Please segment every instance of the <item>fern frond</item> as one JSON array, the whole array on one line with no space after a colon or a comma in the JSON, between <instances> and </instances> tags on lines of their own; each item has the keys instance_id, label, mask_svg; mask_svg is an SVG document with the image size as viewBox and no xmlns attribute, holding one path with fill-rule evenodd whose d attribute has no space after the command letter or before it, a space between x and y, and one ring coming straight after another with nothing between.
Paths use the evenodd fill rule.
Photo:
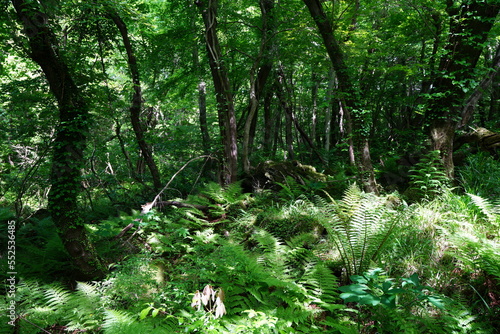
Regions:
<instances>
[{"instance_id":1,"label":"fern frond","mask_svg":"<svg viewBox=\"0 0 500 334\"><path fill-rule=\"evenodd\" d=\"M471 271L479 269L482 270L488 274L494 276L500 283L500 251L497 246L489 240L480 238L475 238L469 235L462 235L454 236L452 239L455 245L455 249L453 251L454 255L462 262L465 267L469 267Z\"/></svg>"},{"instance_id":2,"label":"fern frond","mask_svg":"<svg viewBox=\"0 0 500 334\"><path fill-rule=\"evenodd\" d=\"M109 334L120 333L124 331L134 323L135 319L131 315L124 311L112 310L105 310L105 319L103 325L102 325L105 330L105 333Z\"/></svg>"},{"instance_id":3,"label":"fern frond","mask_svg":"<svg viewBox=\"0 0 500 334\"><path fill-rule=\"evenodd\" d=\"M51 286L46 290L44 294L46 299L47 299L47 305L52 308L57 309L61 308L69 301L70 297L70 293L63 287L59 285L54 285L52 286Z\"/></svg>"},{"instance_id":4,"label":"fern frond","mask_svg":"<svg viewBox=\"0 0 500 334\"><path fill-rule=\"evenodd\" d=\"M92 299L101 297L101 295L97 288L98 287L94 284L90 284L85 282L77 282L77 284L76 289L79 294L88 298Z\"/></svg>"},{"instance_id":5,"label":"fern frond","mask_svg":"<svg viewBox=\"0 0 500 334\"><path fill-rule=\"evenodd\" d=\"M338 299L338 289L337 291L338 284L337 279L333 272L325 266L323 262L317 262L308 264L304 274L301 278L299 283L306 287L308 292L312 295L314 300L323 306L327 306L329 304L334 304Z\"/></svg>"},{"instance_id":6,"label":"fern frond","mask_svg":"<svg viewBox=\"0 0 500 334\"><path fill-rule=\"evenodd\" d=\"M492 248L483 249L480 253L480 259L479 257L480 266L485 272L495 277L500 284L500 252L498 248L494 249Z\"/></svg>"},{"instance_id":7,"label":"fern frond","mask_svg":"<svg viewBox=\"0 0 500 334\"><path fill-rule=\"evenodd\" d=\"M201 193L218 204L225 205L233 205L247 198L248 194L243 194L243 189L240 182L235 182L228 185L224 187L216 183L213 182L206 185L204 191L203 189Z\"/></svg>"},{"instance_id":8,"label":"fern frond","mask_svg":"<svg viewBox=\"0 0 500 334\"><path fill-rule=\"evenodd\" d=\"M338 213L339 217L343 220L349 220L358 209L362 203L363 199L363 193L358 186L354 183L349 186L345 191L342 199L339 204L339 209Z\"/></svg>"},{"instance_id":9,"label":"fern frond","mask_svg":"<svg viewBox=\"0 0 500 334\"><path fill-rule=\"evenodd\" d=\"M480 196L475 195L471 194L467 194L471 199L473 202L480 210L490 221L494 221L497 213L493 204L487 199Z\"/></svg>"},{"instance_id":10,"label":"fern frond","mask_svg":"<svg viewBox=\"0 0 500 334\"><path fill-rule=\"evenodd\" d=\"M297 306L291 307L285 307L287 308L282 307L278 308L276 314L278 318L283 319L287 319L293 321L293 323L297 324L301 324L305 322L309 319L311 315L311 311L306 309L304 308L306 307L300 307L296 305Z\"/></svg>"}]
</instances>

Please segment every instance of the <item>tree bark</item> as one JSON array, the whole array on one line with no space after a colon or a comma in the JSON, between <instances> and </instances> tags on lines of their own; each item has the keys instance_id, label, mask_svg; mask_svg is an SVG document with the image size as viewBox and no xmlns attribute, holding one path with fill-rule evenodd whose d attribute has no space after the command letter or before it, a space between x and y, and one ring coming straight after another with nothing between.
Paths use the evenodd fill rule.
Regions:
<instances>
[{"instance_id":1,"label":"tree bark","mask_svg":"<svg viewBox=\"0 0 500 334\"><path fill-rule=\"evenodd\" d=\"M317 136L317 129L318 107L318 90L320 83L320 79L314 68L312 70L311 77L312 85L311 94L312 104L311 117L312 115L311 126L311 137L317 144L317 146L321 146L321 142L319 136Z\"/></svg>"},{"instance_id":2,"label":"tree bark","mask_svg":"<svg viewBox=\"0 0 500 334\"><path fill-rule=\"evenodd\" d=\"M142 107L142 93L139 70L138 67L137 62L129 36L127 26L120 16L112 9L108 7L108 15L115 24L120 32L127 55L127 59L129 68L132 78L134 94L133 95L131 105L129 109L131 122L142 155L151 174L154 188L158 190L162 188L160 173L154 159L151 147L147 142L144 134L146 130L140 119L140 115Z\"/></svg>"},{"instance_id":3,"label":"tree bark","mask_svg":"<svg viewBox=\"0 0 500 334\"><path fill-rule=\"evenodd\" d=\"M272 121L273 114L271 106L273 94L270 90L264 95L264 107L263 105L264 113L264 132L263 147L265 152L273 152L272 156L274 156L273 143L273 131L277 126L272 126L273 122Z\"/></svg>"},{"instance_id":4,"label":"tree bark","mask_svg":"<svg viewBox=\"0 0 500 334\"><path fill-rule=\"evenodd\" d=\"M238 162L237 159L237 135L236 122L233 99L229 78L222 59L222 54L220 44L217 35L217 0L212 0L202 1L196 0L195 3L199 8L205 27L205 39L209 63L213 79L217 103L219 124L224 151L223 162L221 177L221 184L229 184L237 181Z\"/></svg>"},{"instance_id":5,"label":"tree bark","mask_svg":"<svg viewBox=\"0 0 500 334\"><path fill-rule=\"evenodd\" d=\"M251 150L253 143L257 112L261 95L270 73L272 69L272 54L273 44L270 36L274 33L275 27L273 15L274 4L275 0L260 0L262 31L261 41L258 55L250 71L250 99L248 115L244 126L243 143L243 155L242 153L243 169L247 174L250 170L250 160Z\"/></svg>"},{"instance_id":6,"label":"tree bark","mask_svg":"<svg viewBox=\"0 0 500 334\"><path fill-rule=\"evenodd\" d=\"M360 104L359 92L354 85L344 60L344 55L340 46L333 33L333 26L331 21L324 11L320 0L302 0L308 8L313 19L317 26L332 64L338 80L338 84L343 108L345 113L345 119L352 122L352 133L356 157L357 155L356 163L359 175L359 179L366 191L377 193L378 189L376 182L370 155L369 141L368 140L369 132L367 128L367 123Z\"/></svg>"},{"instance_id":7,"label":"tree bark","mask_svg":"<svg viewBox=\"0 0 500 334\"><path fill-rule=\"evenodd\" d=\"M115 131L116 137L119 143L119 145L125 159L126 164L130 173L130 176L135 179L139 179L138 178L134 170L132 162L128 153L125 146L125 143L121 135L121 125L118 119L115 119L115 123L116 123L115 127Z\"/></svg>"},{"instance_id":8,"label":"tree bark","mask_svg":"<svg viewBox=\"0 0 500 334\"><path fill-rule=\"evenodd\" d=\"M430 136L432 143L432 150L439 150L448 177L452 179L454 175L453 152L453 144L455 131L462 107L461 106L465 97L464 85L470 79L482 52L484 44L493 25L500 8L497 4L488 4L483 1L471 1L463 3L457 9L451 2L447 10L451 20L449 39L445 49L445 54L441 59L438 72L446 74L437 78L434 83L434 89L430 92L432 96L426 117L430 122Z\"/></svg>"},{"instance_id":9,"label":"tree bark","mask_svg":"<svg viewBox=\"0 0 500 334\"><path fill-rule=\"evenodd\" d=\"M276 73L276 93L282 109L285 113L285 142L286 150L288 155L287 157L290 161L295 159L294 147L293 142L294 142L293 129L293 111L291 102L289 98L290 94L286 88L285 77L284 72L281 65L279 69Z\"/></svg>"},{"instance_id":10,"label":"tree bark","mask_svg":"<svg viewBox=\"0 0 500 334\"><path fill-rule=\"evenodd\" d=\"M207 119L206 96L206 84L204 81L200 81L198 85L198 95L199 113L200 129L204 154L208 155L210 148L210 136L208 130Z\"/></svg>"},{"instance_id":11,"label":"tree bark","mask_svg":"<svg viewBox=\"0 0 500 334\"><path fill-rule=\"evenodd\" d=\"M57 100L59 111L59 122L54 143L51 176L51 187L48 197L48 207L63 243L79 272L73 277L78 280L86 280L102 278L105 274L105 268L88 238L77 200L81 187L81 171L84 166L84 153L88 133L89 115L87 105L74 81L65 61L58 51L58 43L55 35L48 25L48 16L42 12L37 2L30 2L23 0L12 0L15 9L19 20L24 25L24 31L28 38L31 59L40 66L49 84L51 92Z\"/></svg>"}]
</instances>

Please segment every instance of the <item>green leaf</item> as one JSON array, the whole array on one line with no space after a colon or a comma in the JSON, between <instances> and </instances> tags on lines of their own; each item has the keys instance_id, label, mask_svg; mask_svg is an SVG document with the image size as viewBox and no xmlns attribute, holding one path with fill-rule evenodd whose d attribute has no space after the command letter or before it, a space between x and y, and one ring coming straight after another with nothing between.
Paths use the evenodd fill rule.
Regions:
<instances>
[{"instance_id":1,"label":"green leaf","mask_svg":"<svg viewBox=\"0 0 500 334\"><path fill-rule=\"evenodd\" d=\"M428 296L427 299L431 304L440 309L445 309L445 303L443 299L436 296Z\"/></svg>"},{"instance_id":2,"label":"green leaf","mask_svg":"<svg viewBox=\"0 0 500 334\"><path fill-rule=\"evenodd\" d=\"M152 317L155 318L158 314L160 310L161 309L154 309L152 312Z\"/></svg>"},{"instance_id":3,"label":"green leaf","mask_svg":"<svg viewBox=\"0 0 500 334\"><path fill-rule=\"evenodd\" d=\"M146 318L149 313L153 308L154 307L150 306L144 309L140 312L140 319L142 320Z\"/></svg>"}]
</instances>

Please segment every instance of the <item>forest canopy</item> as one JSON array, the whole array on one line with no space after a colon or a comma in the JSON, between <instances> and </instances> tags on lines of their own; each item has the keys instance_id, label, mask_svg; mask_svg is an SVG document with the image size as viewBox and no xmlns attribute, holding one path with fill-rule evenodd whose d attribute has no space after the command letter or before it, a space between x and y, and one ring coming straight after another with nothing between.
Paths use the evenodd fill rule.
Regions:
<instances>
[{"instance_id":1,"label":"forest canopy","mask_svg":"<svg viewBox=\"0 0 500 334\"><path fill-rule=\"evenodd\" d=\"M468 333L478 326L486 333L493 329L500 298L498 290L499 173L497 148L500 144L500 33L498 0L331 0L174 0L94 1L15 0L0 1L0 202L2 276L15 271L17 312L12 325L23 333L72 331L121 332L125 326L130 332L174 331L197 332L207 324L214 332L264 333L329 329L333 333L399 332L403 329ZM53 308L54 318L32 311L48 305ZM66 310L78 309L83 319L65 318ZM96 319L84 307L99 304ZM134 296L129 290L138 283L142 291ZM2 307L8 308L10 295L6 293ZM472 330L459 331L461 321ZM393 322L382 316L389 309ZM451 276L439 280L439 271ZM18 265L9 270L9 260Z\"/></svg>"}]
</instances>

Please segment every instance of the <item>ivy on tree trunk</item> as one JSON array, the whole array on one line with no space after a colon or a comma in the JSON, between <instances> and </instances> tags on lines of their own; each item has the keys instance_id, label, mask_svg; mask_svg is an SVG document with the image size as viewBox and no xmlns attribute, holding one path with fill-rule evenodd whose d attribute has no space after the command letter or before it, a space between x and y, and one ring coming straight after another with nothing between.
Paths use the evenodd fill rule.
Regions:
<instances>
[{"instance_id":1,"label":"ivy on tree trunk","mask_svg":"<svg viewBox=\"0 0 500 334\"><path fill-rule=\"evenodd\" d=\"M48 196L48 207L63 243L79 272L74 277L80 280L87 280L104 277L105 272L104 267L88 238L78 206L78 197L81 187L81 171L84 165L84 153L88 131L88 108L72 76L64 59L58 52L58 45L56 37L48 24L48 15L42 12L37 3L20 0L12 0L15 9L19 20L23 25L25 33L28 37L30 56L41 68L50 86L50 90L57 100L59 109L59 122L55 139L53 145L53 152L51 176L51 187Z\"/></svg>"}]
</instances>

